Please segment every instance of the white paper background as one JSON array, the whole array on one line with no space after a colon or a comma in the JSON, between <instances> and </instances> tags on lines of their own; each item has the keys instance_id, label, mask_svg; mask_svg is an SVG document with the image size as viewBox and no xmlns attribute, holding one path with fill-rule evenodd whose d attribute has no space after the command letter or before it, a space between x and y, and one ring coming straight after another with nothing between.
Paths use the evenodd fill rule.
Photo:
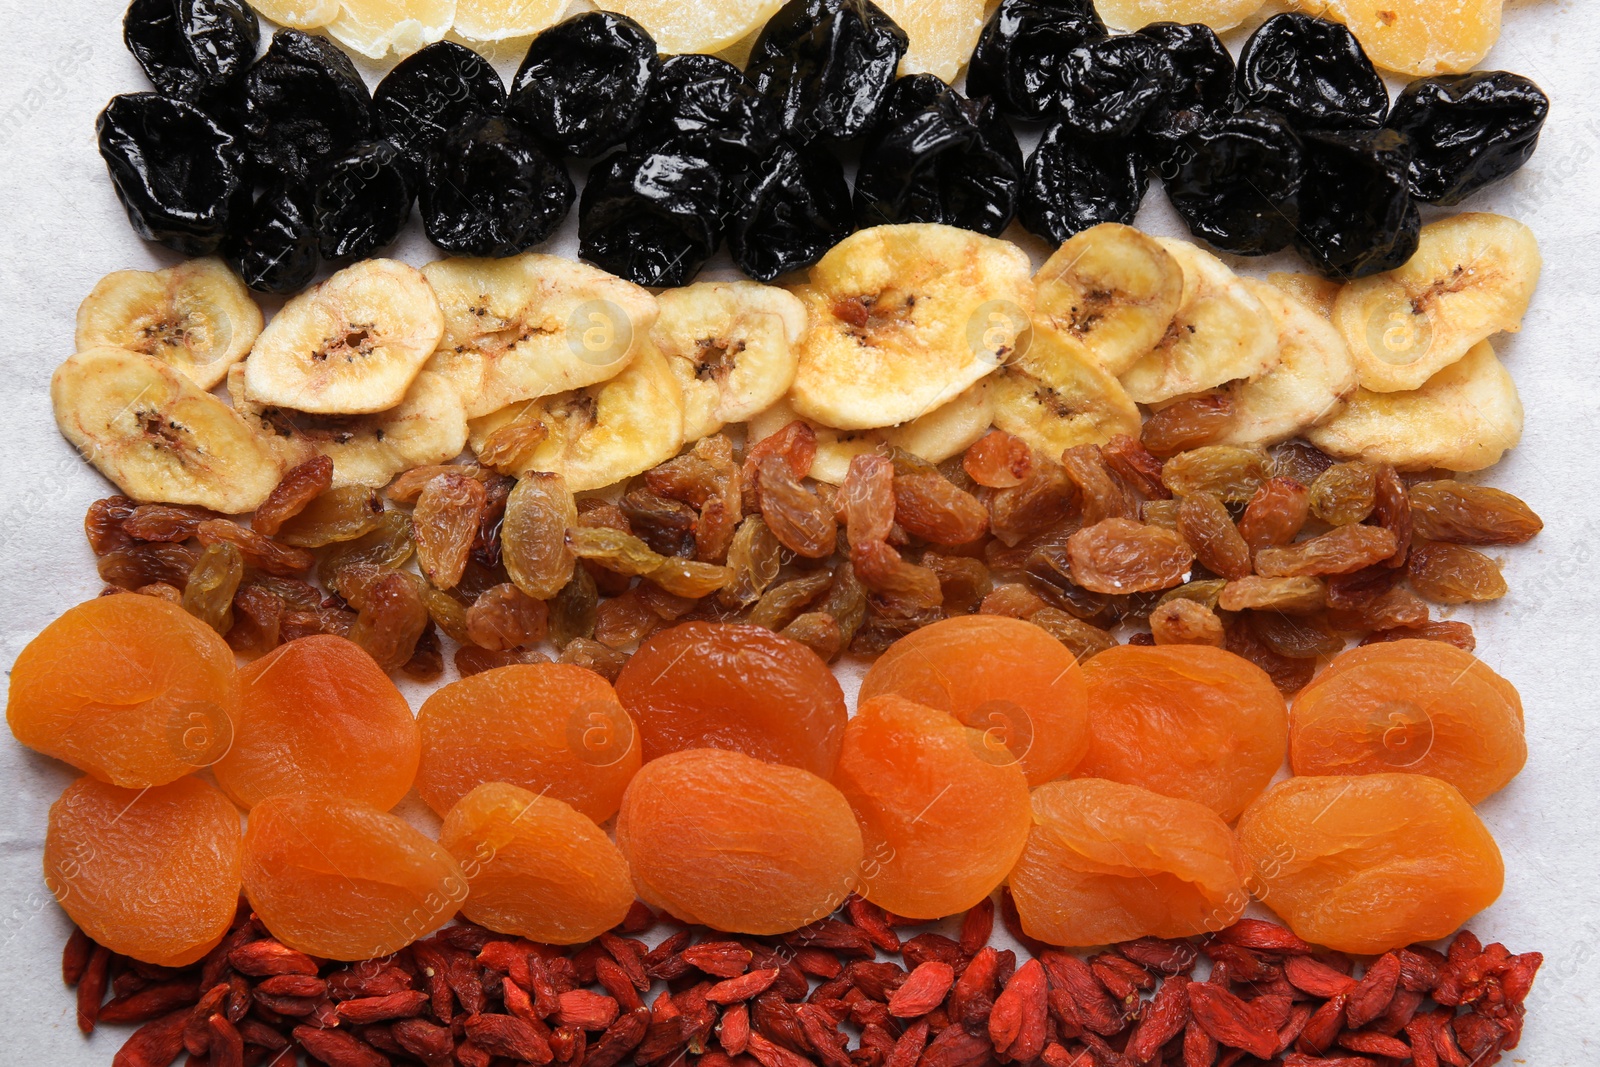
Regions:
<instances>
[{"instance_id":1,"label":"white paper background","mask_svg":"<svg viewBox=\"0 0 1600 1067\"><path fill-rule=\"evenodd\" d=\"M1594 438L1600 430L1600 375L1592 330L1600 311L1600 277L1594 265L1600 218L1593 201L1600 187L1600 12L1575 0L1522 0L1506 12L1504 37L1483 67L1513 70L1536 79L1554 100L1539 153L1517 177L1465 206L1515 215L1535 228L1546 258L1543 281L1522 334L1497 343L1522 392L1528 418L1524 441L1486 479L1523 497L1546 519L1546 530L1531 546L1502 553L1512 594L1489 608L1458 612L1476 626L1481 656L1520 687L1526 709L1530 757L1523 775L1480 808L1504 852L1508 878L1500 901L1471 924L1485 940L1502 939L1514 951L1541 950L1547 961L1530 1000L1527 1033L1513 1061L1555 1067L1600 1062L1592 1012L1600 1007L1600 869L1593 840L1600 827L1596 718L1600 716L1600 624L1595 606L1600 529ZM0 0L0 388L7 406L0 427L0 658L7 668L27 641L67 606L95 595L100 587L80 529L85 507L111 489L56 433L47 396L50 371L73 351L74 310L96 281L111 270L168 266L178 257L138 240L130 230L94 147L93 119L113 94L147 89L142 73L122 45L120 0ZM73 998L59 983L59 955L68 924L43 887L40 860L47 808L75 774L0 737L0 1045L5 1063L105 1066L125 1033L115 1027L86 1043L75 1030ZM1154 187L1139 224L1158 232L1181 233L1161 193ZM394 254L418 265L436 256L415 224ZM492 56L509 78L524 46L513 43ZM576 249L574 218L549 249L571 255ZM382 68L365 64L374 85Z\"/></svg>"}]
</instances>

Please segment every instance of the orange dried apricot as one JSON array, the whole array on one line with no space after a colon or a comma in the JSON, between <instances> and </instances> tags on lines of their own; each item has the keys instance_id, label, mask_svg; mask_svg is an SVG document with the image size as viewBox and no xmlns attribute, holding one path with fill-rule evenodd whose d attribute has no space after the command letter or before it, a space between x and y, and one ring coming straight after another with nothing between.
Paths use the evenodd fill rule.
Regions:
<instances>
[{"instance_id":1,"label":"orange dried apricot","mask_svg":"<svg viewBox=\"0 0 1600 1067\"><path fill-rule=\"evenodd\" d=\"M428 697L417 716L423 745L416 780L417 793L441 816L478 785L498 780L564 801L598 823L616 813L626 786L640 766L639 732L609 682L591 670L568 664L516 664L478 673L441 688Z\"/></svg>"},{"instance_id":2,"label":"orange dried apricot","mask_svg":"<svg viewBox=\"0 0 1600 1067\"><path fill-rule=\"evenodd\" d=\"M1024 853L1008 879L1023 927L1030 936L1057 946L1084 946L1124 941L1147 935L1178 938L1219 930L1234 923L1249 902L1246 859L1227 824L1209 808L1191 801L1165 796L1140 787L1101 779L1082 778L1043 785L1032 793L1033 824Z\"/></svg>"},{"instance_id":3,"label":"orange dried apricot","mask_svg":"<svg viewBox=\"0 0 1600 1067\"><path fill-rule=\"evenodd\" d=\"M70 784L50 810L44 853L45 882L68 915L94 942L147 963L177 967L196 962L222 940L236 914L241 884L241 841L238 811L217 789L192 777L143 790L125 789L86 776Z\"/></svg>"},{"instance_id":4,"label":"orange dried apricot","mask_svg":"<svg viewBox=\"0 0 1600 1067\"><path fill-rule=\"evenodd\" d=\"M157 597L118 595L91 600L67 610L24 648L11 670L7 720L18 742L113 784L134 789L166 784L213 762L225 752L232 738L237 696L233 652L214 630L172 603Z\"/></svg>"},{"instance_id":5,"label":"orange dried apricot","mask_svg":"<svg viewBox=\"0 0 1600 1067\"><path fill-rule=\"evenodd\" d=\"M808 771L719 749L688 749L646 763L628 787L616 825L617 843L626 857L640 898L677 918L729 932L761 934L785 933L831 914L856 888L863 860L862 837L848 803L837 788Z\"/></svg>"},{"instance_id":6,"label":"orange dried apricot","mask_svg":"<svg viewBox=\"0 0 1600 1067\"><path fill-rule=\"evenodd\" d=\"M617 678L617 696L638 724L646 763L677 750L708 747L737 751L758 759L798 767L827 778L836 763L847 716L842 690L824 661L809 647L759 626L690 622L659 632L642 645Z\"/></svg>"},{"instance_id":7,"label":"orange dried apricot","mask_svg":"<svg viewBox=\"0 0 1600 1067\"><path fill-rule=\"evenodd\" d=\"M958 913L976 905L1000 885L1022 851L1030 823L1026 776L1007 750L998 753L986 733L965 726L948 714L892 694L864 701L848 725L834 782L848 799L859 821L867 859L860 890L867 899L896 914L917 919L931 919Z\"/></svg>"},{"instance_id":8,"label":"orange dried apricot","mask_svg":"<svg viewBox=\"0 0 1600 1067\"><path fill-rule=\"evenodd\" d=\"M340 636L316 635L289 642L239 671L239 711L233 746L213 769L220 787L246 810L272 794L298 792L318 792L347 797L388 811L411 789L420 755L420 734L408 704L388 676L365 650Z\"/></svg>"},{"instance_id":9,"label":"orange dried apricot","mask_svg":"<svg viewBox=\"0 0 1600 1067\"><path fill-rule=\"evenodd\" d=\"M497 932L513 934L546 944L575 944L592 939L622 922L635 898L627 863L612 840L590 819L563 802L503 782L481 784L458 802L445 817L439 843L461 864L470 888L461 912L470 920Z\"/></svg>"},{"instance_id":10,"label":"orange dried apricot","mask_svg":"<svg viewBox=\"0 0 1600 1067\"><path fill-rule=\"evenodd\" d=\"M1346 953L1377 954L1412 943L1445 937L1497 898L1503 885L1503 861L1493 838L1457 788L1441 780L1417 774L1390 773L1359 776L1302 776L1279 783L1252 805L1238 823L1238 839L1252 866L1255 894L1302 938Z\"/></svg>"},{"instance_id":11,"label":"orange dried apricot","mask_svg":"<svg viewBox=\"0 0 1600 1067\"><path fill-rule=\"evenodd\" d=\"M1203 804L1230 821L1266 788L1283 762L1288 732L1287 706L1270 676L1249 661L1220 648L1198 645L1123 646L1107 650L1085 664L1090 726L1089 751L1074 773L1141 786L1159 793Z\"/></svg>"},{"instance_id":12,"label":"orange dried apricot","mask_svg":"<svg viewBox=\"0 0 1600 1067\"><path fill-rule=\"evenodd\" d=\"M1296 775L1327 775L1408 772L1440 778L1458 788L1469 802L1476 804L1508 783L1521 770L1527 755L1522 707L1517 689L1470 653L1443 642L1410 639L1371 645L1345 652L1295 698L1291 720L1290 759Z\"/></svg>"},{"instance_id":13,"label":"orange dried apricot","mask_svg":"<svg viewBox=\"0 0 1600 1067\"><path fill-rule=\"evenodd\" d=\"M914 632L897 642L874 663L860 686L860 701L891 694L951 714L965 725L982 731L997 756L1010 753L1020 765L1030 785L1043 784L1073 770L1087 750L1089 735L1084 677L1075 657L1063 644L1037 625L996 615L976 615L948 619Z\"/></svg>"},{"instance_id":14,"label":"orange dried apricot","mask_svg":"<svg viewBox=\"0 0 1600 1067\"><path fill-rule=\"evenodd\" d=\"M251 906L273 936L293 948L322 958L353 961L388 955L439 929L455 914L468 892L463 871L446 850L394 815L357 801L322 794L299 793L270 796L251 809L243 844L243 886Z\"/></svg>"}]
</instances>

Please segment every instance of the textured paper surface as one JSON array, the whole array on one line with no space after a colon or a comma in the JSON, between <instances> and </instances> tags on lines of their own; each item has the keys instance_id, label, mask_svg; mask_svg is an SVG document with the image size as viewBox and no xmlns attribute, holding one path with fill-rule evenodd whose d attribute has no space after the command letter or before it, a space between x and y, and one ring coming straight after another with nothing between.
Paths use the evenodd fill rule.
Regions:
<instances>
[{"instance_id":1,"label":"textured paper surface","mask_svg":"<svg viewBox=\"0 0 1600 1067\"><path fill-rule=\"evenodd\" d=\"M1591 329L1600 317L1600 212L1593 206L1600 189L1600 12L1575 0L1529 0L1506 11L1504 38L1483 67L1518 71L1538 81L1555 101L1542 144L1532 163L1509 183L1475 197L1465 208L1509 213L1533 226L1542 244L1546 273L1523 332L1496 345L1520 387L1528 418L1525 439L1486 479L1525 498L1546 519L1546 531L1530 546L1501 552L1512 595L1486 609L1455 612L1477 627L1480 655L1519 686L1526 706L1530 758L1522 776L1480 808L1504 852L1507 874L1502 899L1471 925L1486 940L1503 939L1513 951L1542 950L1547 961L1531 997L1525 1041L1509 1059L1545 1067L1571 1067L1600 1061L1593 1019L1600 1002L1600 891L1594 837L1600 830L1600 655L1596 655L1595 588L1600 571L1600 513L1594 464L1600 381ZM74 310L96 281L111 270L168 266L179 257L140 242L129 229L94 147L94 117L113 94L149 88L121 41L122 2L108 0L46 3L0 0L0 393L7 405L0 429L0 663L8 667L24 644L66 606L94 595L100 588L80 530L84 509L110 486L80 461L54 428L48 400L49 372L72 352ZM126 1031L112 1027L86 1043L74 1028L72 996L59 984L59 954L68 924L43 887L39 858L47 810L73 773L0 738L0 1045L5 1063L93 1067L107 1066ZM1158 188L1153 188L1139 222L1156 233L1182 233ZM437 256L415 224L394 254L418 265ZM493 55L506 77L513 73L523 46L511 42ZM546 250L574 254L574 218ZM1247 270L1299 269L1290 257L1246 264ZM382 67L361 64L374 85Z\"/></svg>"}]
</instances>

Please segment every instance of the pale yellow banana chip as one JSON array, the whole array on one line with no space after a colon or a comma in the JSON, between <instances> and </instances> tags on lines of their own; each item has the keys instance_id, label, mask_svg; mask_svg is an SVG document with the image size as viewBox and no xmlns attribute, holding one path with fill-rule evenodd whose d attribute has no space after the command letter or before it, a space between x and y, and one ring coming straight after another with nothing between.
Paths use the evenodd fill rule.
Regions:
<instances>
[{"instance_id":1,"label":"pale yellow banana chip","mask_svg":"<svg viewBox=\"0 0 1600 1067\"><path fill-rule=\"evenodd\" d=\"M878 0L878 4L909 36L909 47L899 67L902 75L930 73L948 83L954 82L974 51L986 19L986 0Z\"/></svg>"},{"instance_id":2,"label":"pale yellow banana chip","mask_svg":"<svg viewBox=\"0 0 1600 1067\"><path fill-rule=\"evenodd\" d=\"M720 52L761 28L783 4L784 0L616 0L596 0L596 7L628 16L643 25L655 40L662 54L711 53Z\"/></svg>"},{"instance_id":3,"label":"pale yellow banana chip","mask_svg":"<svg viewBox=\"0 0 1600 1067\"><path fill-rule=\"evenodd\" d=\"M1079 340L1110 374L1122 376L1166 335L1184 298L1184 273L1177 260L1156 241L1132 227L1116 223L1103 223L1074 235L1057 250L1035 276L1038 315L1059 330Z\"/></svg>"},{"instance_id":4,"label":"pale yellow banana chip","mask_svg":"<svg viewBox=\"0 0 1600 1067\"><path fill-rule=\"evenodd\" d=\"M1335 303L1343 287L1341 283L1317 275L1294 272L1271 272L1267 277L1268 282L1326 319L1331 320Z\"/></svg>"},{"instance_id":5,"label":"pale yellow banana chip","mask_svg":"<svg viewBox=\"0 0 1600 1067\"><path fill-rule=\"evenodd\" d=\"M566 0L456 0L454 30L462 37L476 41L497 41L535 35L559 21L567 6Z\"/></svg>"},{"instance_id":6,"label":"pale yellow banana chip","mask_svg":"<svg viewBox=\"0 0 1600 1067\"><path fill-rule=\"evenodd\" d=\"M1116 435L1139 436L1141 424L1139 410L1117 379L1104 369L1080 342L1043 324L1037 324L1027 351L998 375L991 388L994 398L994 426L1026 441L1032 447L1056 459L1067 449L1082 444L1104 444Z\"/></svg>"},{"instance_id":7,"label":"pale yellow banana chip","mask_svg":"<svg viewBox=\"0 0 1600 1067\"><path fill-rule=\"evenodd\" d=\"M260 15L274 22L287 27L304 30L313 30L326 26L337 18L340 12L340 0L251 0L251 7Z\"/></svg>"},{"instance_id":8,"label":"pale yellow banana chip","mask_svg":"<svg viewBox=\"0 0 1600 1067\"><path fill-rule=\"evenodd\" d=\"M1290 4L1303 12L1345 23L1355 35L1374 64L1383 69L1415 77L1468 72L1478 65L1497 41L1501 31L1502 0L1303 0Z\"/></svg>"},{"instance_id":9,"label":"pale yellow banana chip","mask_svg":"<svg viewBox=\"0 0 1600 1067\"><path fill-rule=\"evenodd\" d=\"M1098 0L1093 7L1110 28L1132 32L1154 22L1203 23L1219 31L1237 27L1264 6L1265 0Z\"/></svg>"},{"instance_id":10,"label":"pale yellow banana chip","mask_svg":"<svg viewBox=\"0 0 1600 1067\"><path fill-rule=\"evenodd\" d=\"M392 51L404 57L444 38L456 18L456 0L341 0L341 13L326 26L329 35L356 52L373 59L383 59Z\"/></svg>"}]
</instances>

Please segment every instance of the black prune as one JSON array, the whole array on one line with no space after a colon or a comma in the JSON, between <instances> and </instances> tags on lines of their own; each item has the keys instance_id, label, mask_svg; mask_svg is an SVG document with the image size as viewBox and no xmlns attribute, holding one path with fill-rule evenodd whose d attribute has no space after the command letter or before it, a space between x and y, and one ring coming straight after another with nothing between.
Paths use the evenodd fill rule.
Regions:
<instances>
[{"instance_id":1,"label":"black prune","mask_svg":"<svg viewBox=\"0 0 1600 1067\"><path fill-rule=\"evenodd\" d=\"M265 55L247 71L238 119L252 164L263 174L308 178L320 163L370 137L374 127L370 93L349 58L326 39L290 29L277 31Z\"/></svg>"},{"instance_id":2,"label":"black prune","mask_svg":"<svg viewBox=\"0 0 1600 1067\"><path fill-rule=\"evenodd\" d=\"M1406 263L1418 247L1422 219L1406 183L1411 150L1404 136L1388 129L1372 132L1308 133L1301 136L1305 171L1299 194L1299 214L1294 246L1316 270L1330 277L1349 280L1393 269Z\"/></svg>"},{"instance_id":3,"label":"black prune","mask_svg":"<svg viewBox=\"0 0 1600 1067\"><path fill-rule=\"evenodd\" d=\"M741 184L729 198L734 210L728 225L729 247L736 265L749 276L767 283L786 273L810 266L855 229L851 195L840 161L818 145L800 146L783 143L742 177Z\"/></svg>"},{"instance_id":4,"label":"black prune","mask_svg":"<svg viewBox=\"0 0 1600 1067\"><path fill-rule=\"evenodd\" d=\"M332 261L341 262L363 258L395 241L409 219L416 192L412 177L398 149L387 141L363 142L321 167L314 183L314 223L322 256Z\"/></svg>"},{"instance_id":5,"label":"black prune","mask_svg":"<svg viewBox=\"0 0 1600 1067\"><path fill-rule=\"evenodd\" d=\"M564 163L552 157L532 134L501 116L483 116L466 120L452 131L430 160L420 200L421 213L428 237L438 246L459 256L502 257L517 254L547 239L567 215L576 193Z\"/></svg>"},{"instance_id":6,"label":"black prune","mask_svg":"<svg viewBox=\"0 0 1600 1067\"><path fill-rule=\"evenodd\" d=\"M312 195L301 183L290 180L280 182L263 193L235 224L223 248L225 258L250 288L261 292L285 295L296 293L310 283L320 263L319 243L314 225Z\"/></svg>"},{"instance_id":7,"label":"black prune","mask_svg":"<svg viewBox=\"0 0 1600 1067\"><path fill-rule=\"evenodd\" d=\"M233 218L248 207L251 189L243 148L236 138L195 105L152 92L115 96L98 117L96 127L99 150L134 230L142 237L191 256L209 255L219 247Z\"/></svg>"},{"instance_id":8,"label":"black prune","mask_svg":"<svg viewBox=\"0 0 1600 1067\"><path fill-rule=\"evenodd\" d=\"M900 223L944 223L997 237L1016 214L1024 163L1017 141L991 101L970 101L932 74L920 74L899 79L892 90L880 122L863 152L855 190L856 215L860 226Z\"/></svg>"},{"instance_id":9,"label":"black prune","mask_svg":"<svg viewBox=\"0 0 1600 1067\"><path fill-rule=\"evenodd\" d=\"M1293 238L1297 198L1304 170L1300 140L1284 116L1271 111L1247 110L1212 122L1183 136L1177 150L1178 158L1174 176L1167 181L1168 196L1192 233L1222 250L1243 255L1262 255L1284 248Z\"/></svg>"},{"instance_id":10,"label":"black prune","mask_svg":"<svg viewBox=\"0 0 1600 1067\"><path fill-rule=\"evenodd\" d=\"M1059 122L1048 129L1028 161L1019 216L1024 228L1055 243L1065 242L1070 236L1103 222L1133 223L1148 186L1150 171L1136 139L1087 139Z\"/></svg>"},{"instance_id":11,"label":"black prune","mask_svg":"<svg viewBox=\"0 0 1600 1067\"><path fill-rule=\"evenodd\" d=\"M418 180L426 169L428 156L436 150L450 132L468 117L505 114L508 95L496 69L472 50L454 42L440 41L425 47L396 65L382 80L373 94L373 107L380 134L399 149Z\"/></svg>"},{"instance_id":12,"label":"black prune","mask_svg":"<svg viewBox=\"0 0 1600 1067\"><path fill-rule=\"evenodd\" d=\"M624 142L635 130L662 66L655 42L643 27L628 17L607 12L588 12L572 16L539 34L532 43L511 85L509 115L566 154L580 157L593 156Z\"/></svg>"},{"instance_id":13,"label":"black prune","mask_svg":"<svg viewBox=\"0 0 1600 1067\"><path fill-rule=\"evenodd\" d=\"M211 101L240 82L256 56L260 40L259 20L243 0L132 0L124 19L124 41L155 87L164 94L196 101Z\"/></svg>"},{"instance_id":14,"label":"black prune","mask_svg":"<svg viewBox=\"0 0 1600 1067\"><path fill-rule=\"evenodd\" d=\"M1059 109L1058 88L1065 84L1060 65L1071 49L1106 35L1106 27L1095 11L1091 0L1003 0L983 30L968 67L967 90L973 98L990 97L1004 113L1021 119L1044 119Z\"/></svg>"},{"instance_id":15,"label":"black prune","mask_svg":"<svg viewBox=\"0 0 1600 1067\"><path fill-rule=\"evenodd\" d=\"M846 140L864 136L874 125L909 43L907 34L871 0L789 0L765 25L755 43L746 69L759 91L778 102L783 129L791 141L804 144L817 139Z\"/></svg>"},{"instance_id":16,"label":"black prune","mask_svg":"<svg viewBox=\"0 0 1600 1067\"><path fill-rule=\"evenodd\" d=\"M738 67L713 55L685 54L665 58L651 96L646 105L636 136L642 148L683 135L695 135L732 150L735 163L746 164L766 154L781 137L781 122L776 102L763 95Z\"/></svg>"},{"instance_id":17,"label":"black prune","mask_svg":"<svg viewBox=\"0 0 1600 1067\"><path fill-rule=\"evenodd\" d=\"M1172 153L1184 135L1211 120L1225 116L1235 110L1235 66L1233 58L1212 29L1205 24L1153 23L1137 32L1154 40L1164 47L1172 66L1172 77L1162 98L1147 112L1144 131L1152 164L1165 174L1173 173Z\"/></svg>"},{"instance_id":18,"label":"black prune","mask_svg":"<svg viewBox=\"0 0 1600 1067\"><path fill-rule=\"evenodd\" d=\"M1055 112L1063 123L1088 137L1124 138L1134 135L1143 125L1149 112L1162 102L1174 77L1172 62L1162 44L1149 37L1133 34L1108 37L1074 47L1064 58L1060 72L1064 80L1054 91L1057 105Z\"/></svg>"},{"instance_id":19,"label":"black prune","mask_svg":"<svg viewBox=\"0 0 1600 1067\"><path fill-rule=\"evenodd\" d=\"M1382 127L1388 107L1388 97L1383 81L1353 33L1342 24L1294 12L1273 16L1252 34L1241 53L1238 68L1238 91L1246 106L1275 110L1286 116L1297 130L1334 130Z\"/></svg>"},{"instance_id":20,"label":"black prune","mask_svg":"<svg viewBox=\"0 0 1600 1067\"><path fill-rule=\"evenodd\" d=\"M680 286L690 281L720 243L725 186L714 148L687 136L637 153L621 153L605 159L591 172L580 201L579 256L616 275L644 286Z\"/></svg>"},{"instance_id":21,"label":"black prune","mask_svg":"<svg viewBox=\"0 0 1600 1067\"><path fill-rule=\"evenodd\" d=\"M1423 78L1410 82L1396 100L1386 125L1408 136L1413 150L1408 176L1413 195L1424 201L1445 206L1456 205L1472 193L1517 171L1532 156L1549 109L1549 99L1532 80L1506 71L1483 71L1466 74Z\"/></svg>"}]
</instances>

